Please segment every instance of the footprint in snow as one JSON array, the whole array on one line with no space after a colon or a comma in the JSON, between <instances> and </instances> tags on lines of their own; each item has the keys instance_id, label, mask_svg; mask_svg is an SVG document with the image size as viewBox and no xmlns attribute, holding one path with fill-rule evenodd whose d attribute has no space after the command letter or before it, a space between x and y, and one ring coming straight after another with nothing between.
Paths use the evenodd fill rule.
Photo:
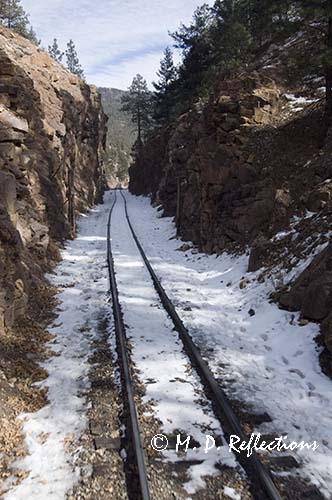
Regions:
<instances>
[{"instance_id":1,"label":"footprint in snow","mask_svg":"<svg viewBox=\"0 0 332 500\"><path fill-rule=\"evenodd\" d=\"M294 373L298 375L303 379L305 378L305 376L301 370L297 369L289 369L289 370L290 373Z\"/></svg>"},{"instance_id":2,"label":"footprint in snow","mask_svg":"<svg viewBox=\"0 0 332 500\"><path fill-rule=\"evenodd\" d=\"M84 312L85 312L87 311L86 306L87 305L79 305L81 306L77 306L76 309L77 310Z\"/></svg>"},{"instance_id":3,"label":"footprint in snow","mask_svg":"<svg viewBox=\"0 0 332 500\"><path fill-rule=\"evenodd\" d=\"M282 358L282 360L285 365L289 365L289 363L288 359L283 356L282 356L281 360Z\"/></svg>"}]
</instances>

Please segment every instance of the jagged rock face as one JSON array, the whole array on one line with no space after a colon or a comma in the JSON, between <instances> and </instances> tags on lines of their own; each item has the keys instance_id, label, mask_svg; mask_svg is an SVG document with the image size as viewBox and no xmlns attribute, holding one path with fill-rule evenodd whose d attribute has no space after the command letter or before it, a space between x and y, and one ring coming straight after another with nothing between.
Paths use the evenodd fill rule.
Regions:
<instances>
[{"instance_id":1,"label":"jagged rock face","mask_svg":"<svg viewBox=\"0 0 332 500\"><path fill-rule=\"evenodd\" d=\"M152 193L154 201L163 204L166 215L174 215L178 212L177 224L182 236L197 243L204 252L219 252L230 244L244 244L252 242L265 226L278 223L286 214L289 202L288 195L283 189L279 189L253 166L253 156L246 148L252 128L272 123L280 105L280 92L272 78L254 73L234 80L226 80L221 83L217 96L204 106L197 105L194 109L179 118L172 128L163 130L149 140L144 149L144 154L140 165L134 165L130 172L130 190L135 194L145 194Z\"/></svg>"},{"instance_id":2,"label":"jagged rock face","mask_svg":"<svg viewBox=\"0 0 332 500\"><path fill-rule=\"evenodd\" d=\"M332 132L323 151L319 147L321 112L294 116L288 111L284 96L286 79L273 68L263 67L255 72L244 71L234 80L221 80L215 95L207 104L199 103L167 128L161 129L145 143L140 164L134 164L130 171L130 190L135 194L152 194L152 201L163 206L165 215L174 216L180 236L197 244L203 252L218 252L250 249L248 272L253 272L263 268L271 270L276 266L289 270L311 253L318 244L325 244L328 239L332 209ZM289 292L281 296L281 306L294 311L301 311L304 320L318 321L321 325L321 338L329 365L328 374L332 369L332 282L331 245L324 252L320 253L294 284ZM302 216L296 239L290 230L290 224L294 215ZM290 234L279 242L275 237L278 232ZM305 211L318 215L306 222Z\"/></svg>"},{"instance_id":3,"label":"jagged rock face","mask_svg":"<svg viewBox=\"0 0 332 500\"><path fill-rule=\"evenodd\" d=\"M51 59L49 55L24 39L0 26L0 278L1 282L0 297L0 327L10 326L25 310L31 287L41 278L42 273L56 256L55 241L69 237L75 232L75 213L85 210L99 198L104 188L103 155L106 133L106 121L96 89L87 85Z\"/></svg>"}]
</instances>

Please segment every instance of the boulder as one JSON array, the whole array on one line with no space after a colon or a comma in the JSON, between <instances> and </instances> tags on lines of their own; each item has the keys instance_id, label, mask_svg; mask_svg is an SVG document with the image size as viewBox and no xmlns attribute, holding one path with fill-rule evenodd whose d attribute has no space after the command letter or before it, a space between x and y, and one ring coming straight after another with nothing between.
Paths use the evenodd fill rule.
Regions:
<instances>
[{"instance_id":1,"label":"boulder","mask_svg":"<svg viewBox=\"0 0 332 500\"><path fill-rule=\"evenodd\" d=\"M332 273L330 272L321 276L310 284L303 295L301 307L301 312L303 317L311 320L320 321L326 318L331 310L332 304Z\"/></svg>"},{"instance_id":2,"label":"boulder","mask_svg":"<svg viewBox=\"0 0 332 500\"><path fill-rule=\"evenodd\" d=\"M300 310L303 318L318 321L326 319L330 312L332 307L332 246L330 245L315 257L309 266L304 270L293 284L291 288L288 292L281 295L280 300L281 305L290 310Z\"/></svg>"},{"instance_id":3,"label":"boulder","mask_svg":"<svg viewBox=\"0 0 332 500\"><path fill-rule=\"evenodd\" d=\"M332 182L329 178L328 180L321 184L316 187L310 192L307 198L306 204L306 208L310 211L317 212L323 208L327 203L331 202L332 198Z\"/></svg>"}]
</instances>

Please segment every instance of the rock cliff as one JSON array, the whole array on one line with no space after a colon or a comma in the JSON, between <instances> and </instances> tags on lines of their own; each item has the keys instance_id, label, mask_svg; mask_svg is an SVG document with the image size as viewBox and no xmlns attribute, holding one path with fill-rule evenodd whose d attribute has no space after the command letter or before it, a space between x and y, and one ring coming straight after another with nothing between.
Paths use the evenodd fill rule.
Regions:
<instances>
[{"instance_id":1,"label":"rock cliff","mask_svg":"<svg viewBox=\"0 0 332 500\"><path fill-rule=\"evenodd\" d=\"M165 216L174 216L179 235L185 240L192 240L203 252L218 253L225 251L250 251L248 270L276 273L278 269L289 271L305 259L310 263L316 253L323 250L292 286L277 285L282 307L302 311L303 321L310 320L322 322L322 343L327 354L326 370L332 371L332 334L330 312L332 290L330 280L330 234L332 198L331 136L321 149L319 138L324 99L323 80L303 74L297 81L290 81L282 56L284 51L281 46L272 49L251 67L242 68L231 76L217 75L214 93L208 100L201 100L192 105L190 110L168 125L154 131L144 146L141 158L130 169L130 190L135 194L151 195L152 202L163 207ZM288 41L287 50L306 50L306 38L302 36Z\"/></svg>"},{"instance_id":2,"label":"rock cliff","mask_svg":"<svg viewBox=\"0 0 332 500\"><path fill-rule=\"evenodd\" d=\"M69 72L61 65L52 60L48 54L26 40L0 26L0 331L11 326L26 310L33 286L42 278L42 274L58 256L56 242L75 234L75 214L90 207L101 195L104 188L103 155L106 133L106 121L97 91Z\"/></svg>"},{"instance_id":3,"label":"rock cliff","mask_svg":"<svg viewBox=\"0 0 332 500\"><path fill-rule=\"evenodd\" d=\"M253 239L264 225L278 202L278 195L269 182L259 179L260 175L258 168L254 166L254 156L248 145L252 129L260 125L272 123L280 105L280 91L273 80L267 76L258 73L222 82L216 96L203 106L199 102L187 113L179 117L176 124L156 135L147 143L141 165L132 166L130 188L132 192L148 194L152 192L154 200L162 204L167 215L177 215L177 224L181 235L186 239L194 241L203 251L212 252L222 251L228 243L244 243Z\"/></svg>"}]
</instances>

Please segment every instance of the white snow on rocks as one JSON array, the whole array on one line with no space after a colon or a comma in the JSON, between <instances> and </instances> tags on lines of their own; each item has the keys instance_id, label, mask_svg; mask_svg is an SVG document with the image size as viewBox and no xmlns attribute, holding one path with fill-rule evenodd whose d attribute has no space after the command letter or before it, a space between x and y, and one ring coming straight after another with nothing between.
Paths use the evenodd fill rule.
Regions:
<instances>
[{"instance_id":1,"label":"white snow on rocks","mask_svg":"<svg viewBox=\"0 0 332 500\"><path fill-rule=\"evenodd\" d=\"M63 260L57 267L54 275L50 276L50 282L60 288L58 314L53 326L49 330L54 336L54 340L50 342L50 347L56 355L41 365L48 371L49 377L39 385L48 389L49 404L35 414L23 415L25 438L28 455L15 465L30 474L17 486L12 488L5 496L5 500L59 500L65 498L66 494L79 479L79 470L75 468L74 458L69 452L68 446L83 433L86 426L86 405L84 393L88 386L88 359L91 354L91 342L95 336L100 311L105 307L106 294L108 289L107 270L105 266L106 244L106 232L110 193L105 196L106 205L101 205L90 211L89 216L82 216L79 221L77 239L67 243L62 253Z\"/></svg>"},{"instance_id":2,"label":"white snow on rocks","mask_svg":"<svg viewBox=\"0 0 332 500\"><path fill-rule=\"evenodd\" d=\"M296 458L303 466L300 470L329 497L332 486L332 383L321 371L318 360L319 350L314 340L319 331L318 325L310 324L300 327L298 323L299 315L280 310L276 304L268 302L273 288L273 282L257 283L257 273L247 273L248 256L233 257L225 253L219 257L191 252L178 252L179 241L174 239L175 228L171 218L161 218L160 212L151 207L148 199L127 194L129 212L133 225L154 268L196 343L200 347L216 376L221 378L232 395L247 403L251 401L253 410L259 413L265 411L273 418L273 422L259 426L256 431L262 433L277 433L281 436L288 435L288 441L318 442L318 451L307 450L297 451ZM247 286L241 289L238 285L244 278L248 280Z\"/></svg>"},{"instance_id":3,"label":"white snow on rocks","mask_svg":"<svg viewBox=\"0 0 332 500\"><path fill-rule=\"evenodd\" d=\"M293 112L297 112L301 111L307 106L314 103L319 101L319 99L309 99L305 97L297 97L292 94L287 94L287 92L284 96L289 102L290 105Z\"/></svg>"},{"instance_id":4,"label":"white snow on rocks","mask_svg":"<svg viewBox=\"0 0 332 500\"><path fill-rule=\"evenodd\" d=\"M319 351L314 340L319 330L316 324L298 325L299 316L281 310L268 300L274 284L270 281L257 282L255 273L247 273L248 255L236 257L225 254L218 257L199 254L195 249L184 252L175 251L182 244L174 238L175 228L170 218L160 218L160 212L151 207L148 199L133 197L127 193L128 206L133 225L162 283L215 375L223 381L225 389L240 401L252 403L252 410L261 413L265 410L274 420L257 427L256 432L287 434L289 441L318 442L318 451L307 450L296 452L296 458L303 466L299 472L309 478L329 497L332 486L332 381L322 374L318 360ZM106 264L106 227L112 194L105 195L105 202L80 219L78 239L67 243L62 260L50 280L61 289L59 315L51 329L54 339L50 344L56 355L43 364L50 376L39 385L48 388L49 404L37 413L23 416L28 455L15 465L21 469L30 471L28 476L4 496L5 500L20 500L24 498L61 500L78 480L80 472L75 466L75 456L68 450L68 443L75 442L86 428L86 402L84 393L88 386L88 362L100 317L105 313L108 284ZM194 372L188 369L188 363L170 321L162 308L127 227L120 199L114 214L113 246L120 297L136 364L140 371L139 376L147 385L146 400L157 400L156 412L166 433L181 429L201 440L201 424L205 424L210 434L223 434L208 404L204 412L197 400L202 397L199 380ZM214 450L204 457L202 449L189 451L188 458L205 458L201 466L192 467L192 481L187 485L189 493L202 486L202 476L213 471L215 460L235 465L232 455ZM228 488L223 492L231 498L238 498L238 492ZM246 286L238 286L245 278ZM172 459L172 452L168 451L167 458Z\"/></svg>"}]
</instances>

